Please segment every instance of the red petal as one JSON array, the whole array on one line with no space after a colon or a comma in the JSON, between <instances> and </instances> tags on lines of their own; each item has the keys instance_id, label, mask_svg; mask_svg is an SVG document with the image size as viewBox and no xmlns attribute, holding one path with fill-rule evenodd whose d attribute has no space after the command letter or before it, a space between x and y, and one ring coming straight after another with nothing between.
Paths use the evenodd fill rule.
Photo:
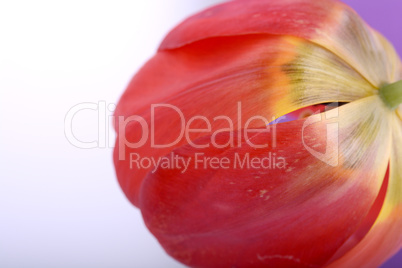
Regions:
<instances>
[{"instance_id":1,"label":"red petal","mask_svg":"<svg viewBox=\"0 0 402 268\"><path fill-rule=\"evenodd\" d=\"M329 267L333 268L350 267L377 267L384 263L389 258L400 250L402 246L402 196L401 192L402 188L402 148L399 146L402 142L402 122L396 115L392 118L393 128L393 143L394 145L392 149L388 187L383 206L379 215L376 221L366 236L353 248L341 258L332 263Z\"/></svg>"},{"instance_id":2,"label":"red petal","mask_svg":"<svg viewBox=\"0 0 402 268\"><path fill-rule=\"evenodd\" d=\"M389 153L389 145L387 120L370 117L380 112L375 108L380 100L372 97L366 108L365 101L348 104L339 109L340 164L332 168L311 155L301 141L302 131L305 120L299 120L277 125L276 147L272 143L274 132L256 134L247 140L253 144L270 144L270 148L258 149L248 146L246 139L240 148L210 148L199 150L186 146L175 151L176 158L190 159L189 169L181 167L159 168L155 174L149 174L144 182L140 198L140 207L147 226L169 254L185 264L194 267L311 267L324 265L349 237L354 234L366 216L378 194L386 170ZM323 121L304 129L304 138L308 147L327 143L327 151L332 152L338 145L326 139L339 131L327 129L328 122ZM205 154L199 158L207 157L228 158L231 164L229 168L219 167L196 165L196 153ZM263 168L259 165L246 167L234 166L236 159L244 159L248 153L250 159L271 158L271 167ZM222 133L220 139L226 141L234 133ZM278 165L281 157L285 158L289 166ZM211 137L203 137L198 142L203 145ZM359 155L351 146L361 148ZM369 120L366 125L361 123L366 116ZM358 115L355 111L364 111L364 115ZM367 138L374 141L367 146ZM378 132L373 137L372 132L375 128Z\"/></svg>"},{"instance_id":3,"label":"red petal","mask_svg":"<svg viewBox=\"0 0 402 268\"><path fill-rule=\"evenodd\" d=\"M283 35L300 37L322 46L331 51L350 65L375 86L379 87L386 83L396 82L397 77L401 71L400 59L391 44L383 37L368 26L351 8L339 1L331 0L241 0L231 1L215 6L189 18L170 32L160 46L160 50L178 48L197 41L220 36L234 36L255 34Z\"/></svg>"},{"instance_id":4,"label":"red petal","mask_svg":"<svg viewBox=\"0 0 402 268\"><path fill-rule=\"evenodd\" d=\"M155 125L154 138L158 144L165 144L179 136L182 126L178 113L171 109L165 109L158 113L154 120L151 120L151 104L166 103L176 106L182 112L186 122L195 116L205 116L212 124L211 133L218 129L229 128L226 120L213 120L218 116L227 116L233 123L233 128L244 126L247 120L256 115L265 117L268 121L303 107L318 103L337 101L352 101L373 93L373 88L357 73L328 51L297 38L254 35L256 36L216 38L195 43L177 50L159 52L156 56L147 63L133 79L120 101L115 113L118 135L114 158L118 179L125 193L134 204L138 204L138 194L143 178L150 169L137 169L130 167L130 153L137 153L143 156L163 156L175 148L188 143L187 139L181 139L173 146L163 149L151 147L150 138L139 148L128 148L124 143L124 137L133 142L141 140L143 131L139 123L131 123L126 126L117 119L124 120L133 115L141 116L151 134L151 124ZM199 120L191 124L192 128L205 128L205 124ZM255 122L249 127L258 127L267 124L260 120ZM238 102L242 105L241 112L242 118L238 120ZM192 135L191 140L207 134ZM338 79L332 79L335 73Z\"/></svg>"},{"instance_id":5,"label":"red petal","mask_svg":"<svg viewBox=\"0 0 402 268\"><path fill-rule=\"evenodd\" d=\"M160 46L160 50L177 48L197 41L213 37L224 36L230 36L254 34L263 34L290 35L300 37L304 39L310 39L316 35L316 29L327 28L333 28L334 20L331 16L338 10L346 7L338 1L326 0L315 1L307 0L244 0L242 1L231 1L212 7L189 18L168 34Z\"/></svg>"}]
</instances>

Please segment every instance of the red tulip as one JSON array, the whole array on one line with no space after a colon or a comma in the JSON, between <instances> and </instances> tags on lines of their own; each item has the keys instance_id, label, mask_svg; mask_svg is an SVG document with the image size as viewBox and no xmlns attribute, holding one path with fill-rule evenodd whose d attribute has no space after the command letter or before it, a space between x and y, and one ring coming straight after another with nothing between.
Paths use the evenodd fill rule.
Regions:
<instances>
[{"instance_id":1,"label":"red tulip","mask_svg":"<svg viewBox=\"0 0 402 268\"><path fill-rule=\"evenodd\" d=\"M341 2L329 0L237 0L216 6L190 17L168 34L157 52L133 78L116 109L116 127L118 134L114 158L118 180L129 200L141 209L146 225L172 257L191 267L377 267L398 251L402 244L402 108L402 64L392 46L385 38L365 24L353 10ZM339 108L327 104L339 101Z\"/></svg>"}]
</instances>

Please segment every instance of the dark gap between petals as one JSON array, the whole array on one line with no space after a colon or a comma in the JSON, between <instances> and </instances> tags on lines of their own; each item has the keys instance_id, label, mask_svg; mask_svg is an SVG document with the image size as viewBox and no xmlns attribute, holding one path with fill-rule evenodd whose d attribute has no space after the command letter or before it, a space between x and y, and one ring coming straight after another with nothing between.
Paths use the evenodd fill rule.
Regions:
<instances>
[{"instance_id":1,"label":"dark gap between petals","mask_svg":"<svg viewBox=\"0 0 402 268\"><path fill-rule=\"evenodd\" d=\"M317 104L299 109L282 116L271 122L270 125L281 124L279 123L284 123L300 119L306 118L312 115L321 113L332 110L332 109L340 107L348 103L344 102L333 102L331 103L325 103Z\"/></svg>"}]
</instances>

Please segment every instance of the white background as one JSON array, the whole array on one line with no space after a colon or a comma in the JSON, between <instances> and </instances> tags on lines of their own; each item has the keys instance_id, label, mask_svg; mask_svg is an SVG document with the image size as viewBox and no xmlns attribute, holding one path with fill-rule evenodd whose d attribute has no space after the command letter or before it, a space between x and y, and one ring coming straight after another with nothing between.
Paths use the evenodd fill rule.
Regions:
<instances>
[{"instance_id":1,"label":"white background","mask_svg":"<svg viewBox=\"0 0 402 268\"><path fill-rule=\"evenodd\" d=\"M117 183L112 162L112 148L94 149L80 149L71 145L64 136L64 118L70 108L79 103L104 101L108 104L116 103L132 76L148 58L152 56L166 33L185 17L219 0L121 1L0 1L0 267L36 268L125 267L183 267L168 257L145 227L139 211L127 201ZM98 138L97 112L89 110L76 115L73 122L73 129L78 139L90 141ZM100 133L108 133L102 128Z\"/></svg>"}]
</instances>

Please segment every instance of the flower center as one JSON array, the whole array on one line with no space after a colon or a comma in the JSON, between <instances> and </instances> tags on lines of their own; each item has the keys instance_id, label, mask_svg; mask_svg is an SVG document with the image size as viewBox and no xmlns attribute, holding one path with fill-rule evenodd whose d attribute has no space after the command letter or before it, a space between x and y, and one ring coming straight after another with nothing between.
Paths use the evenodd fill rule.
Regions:
<instances>
[{"instance_id":1,"label":"flower center","mask_svg":"<svg viewBox=\"0 0 402 268\"><path fill-rule=\"evenodd\" d=\"M395 110L401 103L402 105L402 80L399 81L391 84L386 85L379 89L379 94L381 98L384 102L390 109Z\"/></svg>"}]
</instances>

